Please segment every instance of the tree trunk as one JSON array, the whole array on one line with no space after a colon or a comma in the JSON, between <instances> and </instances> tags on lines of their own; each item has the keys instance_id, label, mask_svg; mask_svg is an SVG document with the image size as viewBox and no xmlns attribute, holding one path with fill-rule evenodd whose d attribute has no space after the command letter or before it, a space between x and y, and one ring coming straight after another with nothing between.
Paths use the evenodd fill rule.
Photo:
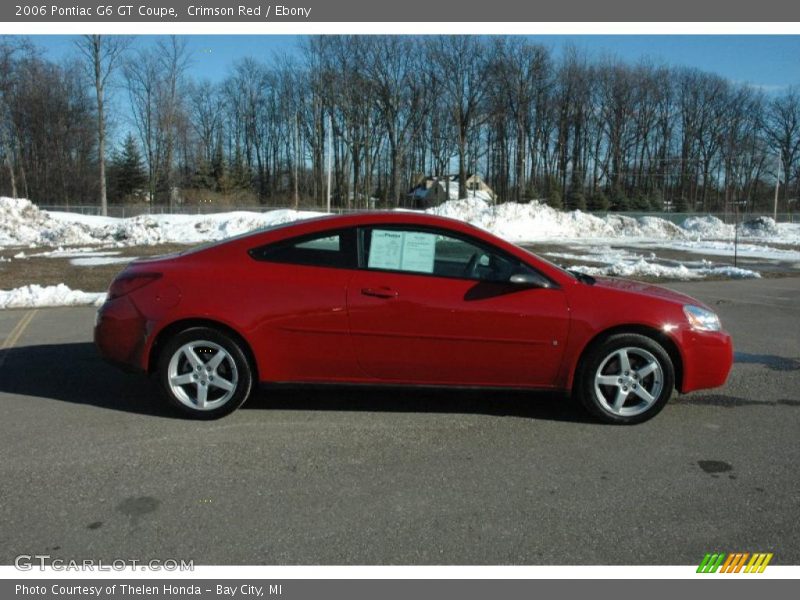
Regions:
<instances>
[{"instance_id":1,"label":"tree trunk","mask_svg":"<svg viewBox=\"0 0 800 600\"><path fill-rule=\"evenodd\" d=\"M459 159L459 182L458 199L467 199L466 181L467 179L466 166L466 127L462 124L459 133L458 153ZM449 200L449 189L447 199Z\"/></svg>"},{"instance_id":2,"label":"tree trunk","mask_svg":"<svg viewBox=\"0 0 800 600\"><path fill-rule=\"evenodd\" d=\"M94 63L95 87L97 100L98 142L99 182L100 204L101 212L102 216L107 216L108 212L105 167L105 131L104 108L104 86L101 69L101 35L94 35L92 38L92 47Z\"/></svg>"}]
</instances>

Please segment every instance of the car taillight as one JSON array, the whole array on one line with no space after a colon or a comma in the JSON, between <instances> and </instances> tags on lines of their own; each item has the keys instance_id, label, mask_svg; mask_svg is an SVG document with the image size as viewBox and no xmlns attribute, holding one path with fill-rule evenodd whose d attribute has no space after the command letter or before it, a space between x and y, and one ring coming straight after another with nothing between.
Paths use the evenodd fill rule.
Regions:
<instances>
[{"instance_id":1,"label":"car taillight","mask_svg":"<svg viewBox=\"0 0 800 600\"><path fill-rule=\"evenodd\" d=\"M135 290L145 286L159 279L163 275L160 273L147 272L149 273L136 273L122 274L113 281L108 292L108 299L114 299L130 293Z\"/></svg>"}]
</instances>

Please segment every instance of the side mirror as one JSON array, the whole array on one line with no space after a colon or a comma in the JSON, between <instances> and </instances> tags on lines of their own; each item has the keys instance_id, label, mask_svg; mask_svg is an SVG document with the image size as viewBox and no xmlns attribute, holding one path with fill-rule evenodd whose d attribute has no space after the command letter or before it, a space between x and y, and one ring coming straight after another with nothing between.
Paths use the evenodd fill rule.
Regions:
<instances>
[{"instance_id":1,"label":"side mirror","mask_svg":"<svg viewBox=\"0 0 800 600\"><path fill-rule=\"evenodd\" d=\"M552 287L549 281L540 275L532 273L518 273L511 275L509 282L516 285L526 286L531 287L548 288Z\"/></svg>"}]
</instances>

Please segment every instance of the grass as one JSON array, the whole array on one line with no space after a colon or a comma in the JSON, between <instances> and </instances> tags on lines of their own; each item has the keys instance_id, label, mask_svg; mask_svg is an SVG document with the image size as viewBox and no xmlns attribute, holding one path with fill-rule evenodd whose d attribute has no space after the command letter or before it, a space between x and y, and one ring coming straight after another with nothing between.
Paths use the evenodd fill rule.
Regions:
<instances>
[{"instance_id":1,"label":"grass","mask_svg":"<svg viewBox=\"0 0 800 600\"><path fill-rule=\"evenodd\" d=\"M31 284L38 284L44 286L62 283L73 289L89 292L101 292L106 290L114 277L125 268L125 264L121 263L107 265L87 266L79 266L71 264L71 258L51 257L29 257L22 259L12 258L22 250L27 254L45 252L53 248L26 249L22 248L0 249L0 257L12 260L8 262L0 261L0 289L7 290ZM128 257L132 260L137 257L160 255L186 249L185 245L170 244L164 245L123 248L97 248L97 251L120 252L119 257Z\"/></svg>"}]
</instances>

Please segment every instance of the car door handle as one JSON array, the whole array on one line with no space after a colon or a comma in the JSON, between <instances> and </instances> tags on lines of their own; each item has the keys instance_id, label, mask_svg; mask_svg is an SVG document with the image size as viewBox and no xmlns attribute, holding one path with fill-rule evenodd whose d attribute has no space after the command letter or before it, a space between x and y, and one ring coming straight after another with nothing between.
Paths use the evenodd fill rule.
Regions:
<instances>
[{"instance_id":1,"label":"car door handle","mask_svg":"<svg viewBox=\"0 0 800 600\"><path fill-rule=\"evenodd\" d=\"M361 293L363 295L389 299L393 298L397 298L399 294L397 291L386 287L382 287L378 288L362 288Z\"/></svg>"}]
</instances>

